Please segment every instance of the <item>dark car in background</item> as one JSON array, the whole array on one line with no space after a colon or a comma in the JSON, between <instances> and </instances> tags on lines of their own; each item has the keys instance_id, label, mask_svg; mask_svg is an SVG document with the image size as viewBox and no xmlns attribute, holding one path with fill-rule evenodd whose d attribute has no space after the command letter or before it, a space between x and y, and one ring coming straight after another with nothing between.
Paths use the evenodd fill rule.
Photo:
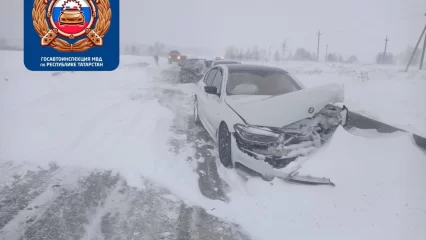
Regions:
<instances>
[{"instance_id":1,"label":"dark car in background","mask_svg":"<svg viewBox=\"0 0 426 240\"><path fill-rule=\"evenodd\" d=\"M211 66L212 68L213 61L214 60L206 60L206 67L210 68Z\"/></svg>"},{"instance_id":2,"label":"dark car in background","mask_svg":"<svg viewBox=\"0 0 426 240\"><path fill-rule=\"evenodd\" d=\"M203 74L204 74L209 70L215 66L221 64L240 64L242 63L237 61L231 60L206 60L206 64L207 68L203 70Z\"/></svg>"},{"instance_id":3,"label":"dark car in background","mask_svg":"<svg viewBox=\"0 0 426 240\"><path fill-rule=\"evenodd\" d=\"M178 63L180 60L182 54L178 51L177 50L173 50L169 52L168 60L169 64L172 64L174 62Z\"/></svg>"},{"instance_id":4,"label":"dark car in background","mask_svg":"<svg viewBox=\"0 0 426 240\"><path fill-rule=\"evenodd\" d=\"M206 63L206 59L194 58L190 58L185 61L185 62L180 71L179 78L180 82L184 83L193 82L197 81L203 77L204 73L207 68Z\"/></svg>"}]
</instances>

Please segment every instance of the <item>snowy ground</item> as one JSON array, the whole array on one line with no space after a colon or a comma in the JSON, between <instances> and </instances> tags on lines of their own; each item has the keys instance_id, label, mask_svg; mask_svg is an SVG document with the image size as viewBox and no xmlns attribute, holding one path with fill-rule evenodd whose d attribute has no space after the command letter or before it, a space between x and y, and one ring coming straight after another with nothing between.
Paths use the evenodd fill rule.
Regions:
<instances>
[{"instance_id":1,"label":"snowy ground","mask_svg":"<svg viewBox=\"0 0 426 240\"><path fill-rule=\"evenodd\" d=\"M380 134L374 131L352 129L350 133L340 128L328 144L309 158L302 169L303 173L331 177L337 186L333 188L290 184L281 181L265 182L257 177L242 178L236 171L223 168L216 158L215 146L202 128L195 126L191 120L192 108L191 94L193 85L176 83L178 68L164 63L159 67L143 64L152 62L150 58L123 57L120 68L116 72L98 73L57 73L29 72L24 69L20 52L1 52L0 84L0 239L111 239L282 239L288 236L294 239L423 239L426 233L422 223L426 222L426 174L426 153L414 144L411 136L405 133ZM314 81L314 77L302 79L305 73L297 76L306 83ZM370 97L368 88L363 98ZM354 94L348 101L357 101Z\"/></svg>"}]
</instances>

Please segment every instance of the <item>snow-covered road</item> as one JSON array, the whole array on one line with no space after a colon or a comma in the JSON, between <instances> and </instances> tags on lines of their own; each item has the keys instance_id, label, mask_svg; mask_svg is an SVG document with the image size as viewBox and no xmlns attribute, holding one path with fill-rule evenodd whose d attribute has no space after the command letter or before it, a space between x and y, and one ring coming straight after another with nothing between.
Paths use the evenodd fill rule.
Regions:
<instances>
[{"instance_id":1,"label":"snow-covered road","mask_svg":"<svg viewBox=\"0 0 426 240\"><path fill-rule=\"evenodd\" d=\"M426 174L426 155L407 133L380 134L374 131L352 129L350 133L340 127L328 144L309 158L302 171L309 174L331 177L336 184L336 188L288 184L276 179L271 182L265 182L257 177L242 178L236 171L223 168L218 162L214 145L205 130L192 122L192 84L177 84L177 67L166 64L159 67L147 65L152 59L133 57L123 57L118 71L103 73L57 73L29 72L10 61L2 61L0 87L0 239L233 239L282 239L290 236L294 239L422 239L426 232L422 224L426 221ZM17 53L9 53L8 59L22 57Z\"/></svg>"},{"instance_id":2,"label":"snow-covered road","mask_svg":"<svg viewBox=\"0 0 426 240\"><path fill-rule=\"evenodd\" d=\"M7 80L1 83L1 104L0 113L2 117L0 128L0 239L121 239L249 239L238 226L213 216L186 199L201 199L205 197L225 200L224 188L217 174L215 162L209 150L214 148L207 143L209 139L203 129L190 122L191 106L188 94L172 84L176 81L176 69L150 67L136 58L113 73L28 73L24 77L17 71L7 71L4 75ZM180 189L172 193L168 189ZM195 141L198 146L192 147Z\"/></svg>"}]
</instances>

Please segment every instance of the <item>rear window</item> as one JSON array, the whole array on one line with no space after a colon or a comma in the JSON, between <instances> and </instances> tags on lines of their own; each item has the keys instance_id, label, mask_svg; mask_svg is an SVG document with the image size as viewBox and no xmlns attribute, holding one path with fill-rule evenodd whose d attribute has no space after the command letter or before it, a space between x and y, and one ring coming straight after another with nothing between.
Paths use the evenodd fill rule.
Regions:
<instances>
[{"instance_id":1,"label":"rear window","mask_svg":"<svg viewBox=\"0 0 426 240\"><path fill-rule=\"evenodd\" d=\"M227 84L226 91L228 95L279 95L297 91L302 89L292 77L286 73L281 71L267 70L249 70L245 69L243 70L230 70Z\"/></svg>"}]
</instances>

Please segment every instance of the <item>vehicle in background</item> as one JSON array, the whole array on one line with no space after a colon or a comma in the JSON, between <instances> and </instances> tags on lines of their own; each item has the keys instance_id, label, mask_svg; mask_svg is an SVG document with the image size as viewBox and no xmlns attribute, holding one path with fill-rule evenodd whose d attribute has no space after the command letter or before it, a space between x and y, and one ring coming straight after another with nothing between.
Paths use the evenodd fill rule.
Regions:
<instances>
[{"instance_id":1,"label":"vehicle in background","mask_svg":"<svg viewBox=\"0 0 426 240\"><path fill-rule=\"evenodd\" d=\"M194 58L190 58L186 60L184 64L180 70L179 77L180 82L184 83L193 82L197 81L202 78L206 68L206 60L204 59Z\"/></svg>"},{"instance_id":2,"label":"vehicle in background","mask_svg":"<svg viewBox=\"0 0 426 240\"><path fill-rule=\"evenodd\" d=\"M206 60L206 67L208 68L212 67L213 61L214 60Z\"/></svg>"},{"instance_id":3,"label":"vehicle in background","mask_svg":"<svg viewBox=\"0 0 426 240\"><path fill-rule=\"evenodd\" d=\"M203 75L204 74L213 67L219 64L241 64L240 62L232 60L209 60L209 64L205 64L207 65L207 68L203 71Z\"/></svg>"},{"instance_id":4,"label":"vehicle in background","mask_svg":"<svg viewBox=\"0 0 426 240\"><path fill-rule=\"evenodd\" d=\"M223 57L216 57L215 60L223 60L225 58Z\"/></svg>"},{"instance_id":5,"label":"vehicle in background","mask_svg":"<svg viewBox=\"0 0 426 240\"><path fill-rule=\"evenodd\" d=\"M213 61L211 68L212 67L213 67L220 64L241 64L241 62L233 60L217 60Z\"/></svg>"},{"instance_id":6,"label":"vehicle in background","mask_svg":"<svg viewBox=\"0 0 426 240\"><path fill-rule=\"evenodd\" d=\"M176 50L173 50L169 52L168 59L169 64L173 64L171 63L174 62L178 63L181 57L181 53L180 52Z\"/></svg>"},{"instance_id":7,"label":"vehicle in background","mask_svg":"<svg viewBox=\"0 0 426 240\"><path fill-rule=\"evenodd\" d=\"M181 67L183 66L188 57L185 55L181 55L179 61L178 62L178 66Z\"/></svg>"},{"instance_id":8,"label":"vehicle in background","mask_svg":"<svg viewBox=\"0 0 426 240\"><path fill-rule=\"evenodd\" d=\"M296 181L320 184L330 184L330 179L298 175L294 172L289 173L285 167L300 157L309 155L313 151L321 147L332 135L339 125L345 125L348 118L348 109L342 104L344 96L343 88L337 84L331 84L310 88L306 88L286 71L279 68L259 65L237 64L218 65L209 70L197 84L194 97L194 120L197 124L201 123L217 144L220 162L227 168L244 166L257 172L266 180L271 180L276 177L291 181Z\"/></svg>"}]
</instances>

